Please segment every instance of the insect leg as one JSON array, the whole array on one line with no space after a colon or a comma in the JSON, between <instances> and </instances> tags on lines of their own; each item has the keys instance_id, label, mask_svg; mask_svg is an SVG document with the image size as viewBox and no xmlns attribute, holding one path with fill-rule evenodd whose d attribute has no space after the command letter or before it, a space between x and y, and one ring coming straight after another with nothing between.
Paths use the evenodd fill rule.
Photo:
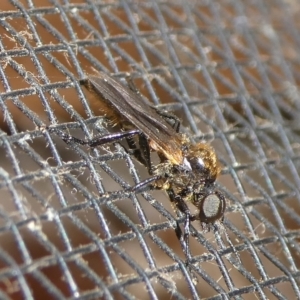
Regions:
<instances>
[{"instance_id":1,"label":"insect leg","mask_svg":"<svg viewBox=\"0 0 300 300\"><path fill-rule=\"evenodd\" d=\"M103 135L105 136L96 137L89 141L87 145L91 147L94 147L108 143L116 142L122 140L122 139L134 136L140 134L140 132L138 129L134 129L132 130L121 132L111 134Z\"/></svg>"},{"instance_id":2,"label":"insect leg","mask_svg":"<svg viewBox=\"0 0 300 300\"><path fill-rule=\"evenodd\" d=\"M179 132L181 123L179 119L179 118L172 114L168 112L162 110L154 106L152 106L158 114L162 117L166 119L172 120L175 123L171 124L174 129L177 133Z\"/></svg>"},{"instance_id":3,"label":"insect leg","mask_svg":"<svg viewBox=\"0 0 300 300\"><path fill-rule=\"evenodd\" d=\"M147 166L144 157L143 157L140 149L138 147L137 149L136 141L132 138L134 137L129 137L127 138L126 139L127 143L129 147L129 150L127 150L130 154L134 156L139 162L145 166Z\"/></svg>"},{"instance_id":4,"label":"insect leg","mask_svg":"<svg viewBox=\"0 0 300 300\"><path fill-rule=\"evenodd\" d=\"M57 134L61 139L67 143L76 143L82 145L86 145L92 147L97 147L97 146L119 141L125 138L132 137L136 135L140 134L140 131L137 129L116 133L109 134L101 136L97 136L94 138L88 141L83 140L72 136L58 129L54 128L46 127L46 128L49 132Z\"/></svg>"},{"instance_id":5,"label":"insect leg","mask_svg":"<svg viewBox=\"0 0 300 300\"><path fill-rule=\"evenodd\" d=\"M185 215L184 228L184 233L183 235L179 225L180 224L177 224L176 233L177 236L180 241L183 242L184 248L187 258L188 261L191 260L191 254L189 244L190 226L190 222L193 221L194 217L191 213L186 203L180 195L176 195L172 189L168 190L167 191L167 192L170 198L171 202L173 202L180 211Z\"/></svg>"},{"instance_id":6,"label":"insect leg","mask_svg":"<svg viewBox=\"0 0 300 300\"><path fill-rule=\"evenodd\" d=\"M139 144L139 148L136 147L136 144L132 137L130 137L126 138L129 147L132 151L132 155L142 164L146 167L147 167L149 174L152 175L153 174L152 169L152 165L151 161L149 143L145 135L144 134L140 134L138 138Z\"/></svg>"},{"instance_id":7,"label":"insect leg","mask_svg":"<svg viewBox=\"0 0 300 300\"><path fill-rule=\"evenodd\" d=\"M153 190L153 186L152 183L160 179L161 179L161 177L160 175L156 175L140 182L135 186L131 189L131 191L136 193L140 193L144 191L149 188L149 185Z\"/></svg>"},{"instance_id":8,"label":"insect leg","mask_svg":"<svg viewBox=\"0 0 300 300\"><path fill-rule=\"evenodd\" d=\"M133 81L133 79L131 75L129 75L125 77L127 84L128 88L132 91L137 94L140 94L140 92L136 87Z\"/></svg>"},{"instance_id":9,"label":"insect leg","mask_svg":"<svg viewBox=\"0 0 300 300\"><path fill-rule=\"evenodd\" d=\"M151 160L150 153L150 149L148 140L144 134L140 134L142 135L139 135L139 142L140 150L142 153L143 158L145 159L146 165L147 168L150 175L154 174L153 173Z\"/></svg>"}]
</instances>

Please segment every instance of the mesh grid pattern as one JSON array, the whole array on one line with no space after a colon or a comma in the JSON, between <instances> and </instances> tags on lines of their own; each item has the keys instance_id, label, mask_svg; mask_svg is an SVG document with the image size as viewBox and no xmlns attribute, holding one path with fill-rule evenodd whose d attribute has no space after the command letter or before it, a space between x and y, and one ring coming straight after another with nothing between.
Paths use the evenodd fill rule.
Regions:
<instances>
[{"instance_id":1,"label":"mesh grid pattern","mask_svg":"<svg viewBox=\"0 0 300 300\"><path fill-rule=\"evenodd\" d=\"M299 69L300 65L299 2L278 0L162 1L102 1L98 0L60 1L56 0L24 1L1 1L0 24L1 131L0 140L0 187L1 195L0 218L0 299L211 299L300 299L299 277L300 197L299 159L300 127ZM147 192L140 195L113 193L132 186L149 175L119 144L91 149L75 145L67 145L55 135L41 129L48 124L85 139L114 129L101 117L96 102L76 81L87 73L95 74L98 69L122 80L129 72L145 101L174 110L183 121L183 130L194 139L209 142L215 148L222 165L222 171L217 183L227 198L228 208L223 225L235 250L221 232L203 234L197 221L192 223L190 240L193 257L192 273L184 266L185 257L174 231L176 220L183 223L183 216L174 212L165 193L160 191Z\"/></svg>"}]
</instances>

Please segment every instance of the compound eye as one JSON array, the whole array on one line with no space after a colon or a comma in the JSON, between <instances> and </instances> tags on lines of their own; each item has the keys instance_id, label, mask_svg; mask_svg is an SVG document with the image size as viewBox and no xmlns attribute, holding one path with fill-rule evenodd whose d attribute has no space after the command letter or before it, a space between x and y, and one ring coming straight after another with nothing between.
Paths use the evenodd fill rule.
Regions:
<instances>
[{"instance_id":1,"label":"compound eye","mask_svg":"<svg viewBox=\"0 0 300 300\"><path fill-rule=\"evenodd\" d=\"M195 172L199 173L203 173L205 170L205 165L203 159L201 157L197 157L193 156L187 158L191 169Z\"/></svg>"},{"instance_id":2,"label":"compound eye","mask_svg":"<svg viewBox=\"0 0 300 300\"><path fill-rule=\"evenodd\" d=\"M202 199L199 209L199 213L200 221L208 224L209 223L213 223L217 220L223 218L224 212L225 212L226 204L225 197L221 194L217 192L208 195Z\"/></svg>"}]
</instances>

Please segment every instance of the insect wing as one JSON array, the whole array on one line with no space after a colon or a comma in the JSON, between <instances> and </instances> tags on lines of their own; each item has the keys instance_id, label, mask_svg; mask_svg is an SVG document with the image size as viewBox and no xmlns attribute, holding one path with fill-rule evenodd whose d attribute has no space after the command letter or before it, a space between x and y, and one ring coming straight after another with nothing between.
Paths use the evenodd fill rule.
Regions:
<instances>
[{"instance_id":1,"label":"insect wing","mask_svg":"<svg viewBox=\"0 0 300 300\"><path fill-rule=\"evenodd\" d=\"M161 151L170 160L178 164L182 162L181 140L180 137L170 124L156 112L154 108L144 103L141 97L117 81L103 73L99 73L99 76L89 76L87 79L81 80L81 83L86 86L90 85L93 90L93 92L101 96L113 110L117 111L122 117L128 121L142 132L154 143L155 150Z\"/></svg>"}]
</instances>

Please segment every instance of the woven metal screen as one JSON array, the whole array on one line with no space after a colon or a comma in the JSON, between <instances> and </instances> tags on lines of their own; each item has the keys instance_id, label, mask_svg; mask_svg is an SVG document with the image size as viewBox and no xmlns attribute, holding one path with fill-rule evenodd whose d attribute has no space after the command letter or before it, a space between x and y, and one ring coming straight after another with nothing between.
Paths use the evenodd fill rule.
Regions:
<instances>
[{"instance_id":1,"label":"woven metal screen","mask_svg":"<svg viewBox=\"0 0 300 300\"><path fill-rule=\"evenodd\" d=\"M0 2L0 152L0 299L201 299L300 299L299 279L300 249L300 180L299 176L300 114L299 86L300 82L300 5L298 1L270 0L128 1L6 0ZM102 115L94 98L78 84L78 79L102 71L121 81L129 74L144 100L174 112L182 121L182 130L194 140L210 143L216 151L223 169L217 181L218 188L226 195L227 207L223 224L217 232L204 233L197 221L192 222L190 240L192 257L191 270L186 267L182 246L175 233L176 219L182 226L184 217L174 210L165 192L155 191L128 195L120 192L148 177L147 171L117 143L93 149L63 142L60 137L43 129L50 125L87 141L96 135L118 130Z\"/></svg>"}]
</instances>

